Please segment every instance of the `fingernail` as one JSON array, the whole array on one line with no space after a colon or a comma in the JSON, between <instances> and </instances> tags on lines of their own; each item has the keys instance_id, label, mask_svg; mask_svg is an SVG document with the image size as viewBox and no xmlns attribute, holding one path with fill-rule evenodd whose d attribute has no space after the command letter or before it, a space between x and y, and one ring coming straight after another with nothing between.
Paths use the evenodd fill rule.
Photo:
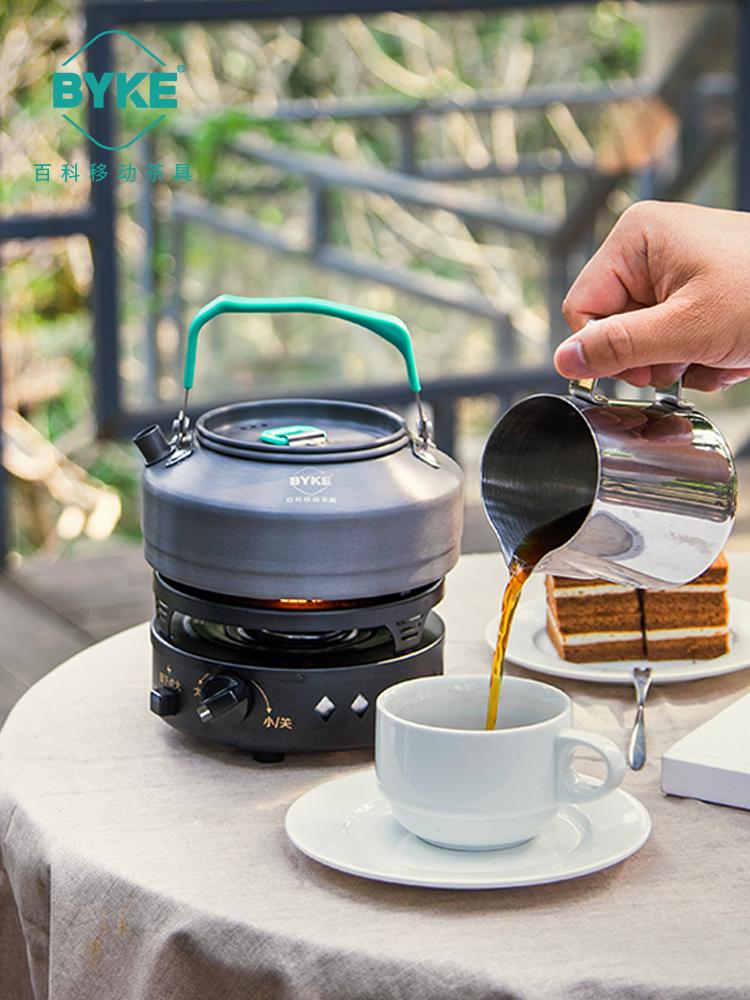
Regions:
<instances>
[{"instance_id":1,"label":"fingernail","mask_svg":"<svg viewBox=\"0 0 750 1000\"><path fill-rule=\"evenodd\" d=\"M581 377L588 374L588 368L580 341L571 339L562 343L558 348L555 355L555 363L562 375L573 378Z\"/></svg>"}]
</instances>

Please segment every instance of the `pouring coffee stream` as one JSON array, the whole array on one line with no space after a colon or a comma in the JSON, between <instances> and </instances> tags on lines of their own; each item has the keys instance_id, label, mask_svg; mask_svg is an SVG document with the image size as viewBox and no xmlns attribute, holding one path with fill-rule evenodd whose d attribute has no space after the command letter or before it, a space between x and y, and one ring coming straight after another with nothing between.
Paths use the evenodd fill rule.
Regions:
<instances>
[{"instance_id":1,"label":"pouring coffee stream","mask_svg":"<svg viewBox=\"0 0 750 1000\"><path fill-rule=\"evenodd\" d=\"M486 729L494 729L496 724L503 667L513 619L525 584L536 566L543 557L566 542L582 525L588 513L588 507L582 507L531 531L512 555L509 566L509 578L503 597L497 641L492 662Z\"/></svg>"}]
</instances>

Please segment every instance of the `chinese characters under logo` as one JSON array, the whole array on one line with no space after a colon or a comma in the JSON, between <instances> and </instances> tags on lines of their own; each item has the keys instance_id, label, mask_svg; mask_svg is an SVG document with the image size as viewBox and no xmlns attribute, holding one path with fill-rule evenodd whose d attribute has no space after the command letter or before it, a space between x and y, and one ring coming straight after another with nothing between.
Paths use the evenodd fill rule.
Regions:
<instances>
[{"instance_id":1,"label":"chinese characters under logo","mask_svg":"<svg viewBox=\"0 0 750 1000\"><path fill-rule=\"evenodd\" d=\"M134 182L137 178L137 167L132 164L118 164L117 169L117 181ZM77 164L63 163L61 169L61 177L64 182L77 182L79 178L79 169ZM98 182L104 180L108 174L106 164L100 163L91 163L89 167L89 177L92 182ZM175 165L175 173L171 180L192 182L189 164L179 163ZM53 164L34 164L35 172L35 181L50 182L51 178L50 170ZM149 164L146 170L146 175L151 182L166 180L163 176L164 167L160 164Z\"/></svg>"}]
</instances>

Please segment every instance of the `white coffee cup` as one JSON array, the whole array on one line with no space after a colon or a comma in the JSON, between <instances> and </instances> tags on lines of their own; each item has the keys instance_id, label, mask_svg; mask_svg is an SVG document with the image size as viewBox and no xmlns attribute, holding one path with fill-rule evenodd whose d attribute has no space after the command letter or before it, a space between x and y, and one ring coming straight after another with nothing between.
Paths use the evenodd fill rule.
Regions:
<instances>
[{"instance_id":1,"label":"white coffee cup","mask_svg":"<svg viewBox=\"0 0 750 1000\"><path fill-rule=\"evenodd\" d=\"M389 803L398 822L420 838L438 846L464 850L494 849L516 845L535 837L555 815L561 803L590 801L608 794L622 782L626 768L623 754L609 737L589 731L571 728L571 700L562 690L536 681L512 676L503 677L495 730L485 730L489 683L487 676L437 676L408 680L384 690L377 699L375 766L380 792ZM593 749L606 764L606 774L602 782L576 771L573 758L577 748Z\"/></svg>"}]
</instances>

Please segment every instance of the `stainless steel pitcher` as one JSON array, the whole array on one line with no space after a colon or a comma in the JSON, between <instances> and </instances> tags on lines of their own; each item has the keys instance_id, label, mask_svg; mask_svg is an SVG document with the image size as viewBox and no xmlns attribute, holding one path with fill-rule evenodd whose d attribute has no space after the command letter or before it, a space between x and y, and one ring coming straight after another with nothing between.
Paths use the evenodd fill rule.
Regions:
<instances>
[{"instance_id":1,"label":"stainless steel pitcher","mask_svg":"<svg viewBox=\"0 0 750 1000\"><path fill-rule=\"evenodd\" d=\"M491 431L480 463L483 501L507 562L531 534L555 522L564 526L555 546L538 561L536 571L581 578L601 578L635 587L661 589L684 584L701 574L723 549L731 532L736 512L737 478L732 454L718 427L681 397L681 383L657 392L653 402L611 400L598 392L594 380L571 380L568 396L542 394L529 397L510 408Z\"/></svg>"}]
</instances>

